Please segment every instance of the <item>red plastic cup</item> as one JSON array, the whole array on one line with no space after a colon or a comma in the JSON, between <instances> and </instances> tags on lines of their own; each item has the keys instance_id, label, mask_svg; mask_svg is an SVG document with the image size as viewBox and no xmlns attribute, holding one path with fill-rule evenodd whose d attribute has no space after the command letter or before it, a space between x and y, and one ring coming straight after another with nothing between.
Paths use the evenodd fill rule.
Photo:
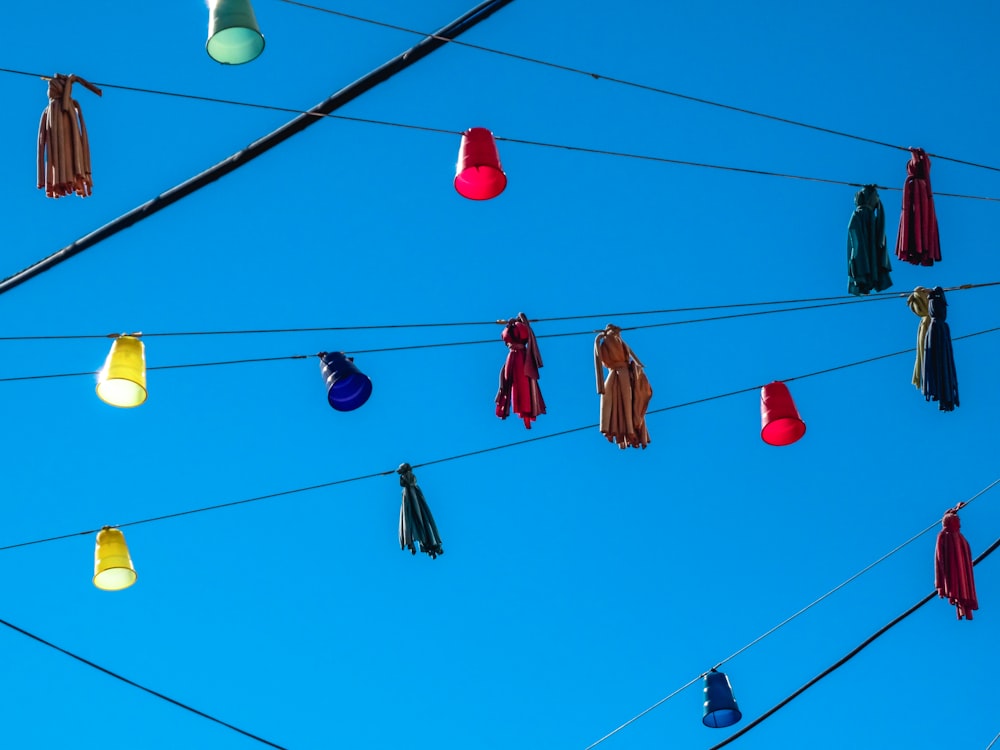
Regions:
<instances>
[{"instance_id":1,"label":"red plastic cup","mask_svg":"<svg viewBox=\"0 0 1000 750\"><path fill-rule=\"evenodd\" d=\"M507 179L502 169L496 144L492 133L484 127L469 128L463 135L459 153L454 184L458 193L466 198L474 200L488 200L500 194L506 187Z\"/></svg>"},{"instance_id":2,"label":"red plastic cup","mask_svg":"<svg viewBox=\"0 0 1000 750\"><path fill-rule=\"evenodd\" d=\"M761 391L761 438L767 444L777 446L786 446L798 441L805 433L806 427L797 410L787 386L778 380L763 387Z\"/></svg>"}]
</instances>

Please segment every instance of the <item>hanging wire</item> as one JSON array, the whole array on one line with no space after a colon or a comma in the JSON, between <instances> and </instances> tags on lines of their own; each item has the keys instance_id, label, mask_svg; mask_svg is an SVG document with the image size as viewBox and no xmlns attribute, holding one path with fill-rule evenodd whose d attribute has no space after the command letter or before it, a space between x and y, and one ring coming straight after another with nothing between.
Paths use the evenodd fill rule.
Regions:
<instances>
[{"instance_id":1,"label":"hanging wire","mask_svg":"<svg viewBox=\"0 0 1000 750\"><path fill-rule=\"evenodd\" d=\"M913 542L940 525L940 518L933 523L911 537L830 590L716 664L712 669L717 669L741 654L820 603L881 563L888 559ZM702 678L702 674L683 685L585 748L584 750L591 750L692 685ZM968 499L962 506L967 506L999 484L1000 477ZM734 735L721 744L727 744L738 735ZM990 549L979 558L986 557ZM721 745L714 746L711 750L721 747ZM765 716L755 722L760 723Z\"/></svg>"},{"instance_id":2,"label":"hanging wire","mask_svg":"<svg viewBox=\"0 0 1000 750\"><path fill-rule=\"evenodd\" d=\"M297 354L291 355L233 360L147 366L146 371L168 370L261 363L308 359L319 354ZM620 328L625 331L666 327L695 323L716 321L783 312L791 312L850 303L834 303L827 305L819 305L804 307L762 311L679 321L675 321ZM365 349L352 349L344 353L350 355L397 352L435 348L495 344L497 339L446 342ZM912 352L911 348L803 375L782 379L786 382L839 370ZM95 375L94 371L2 377L0 383L42 380ZM540 334L535 338L558 338L594 335L594 330L547 334ZM1000 327L996 327L952 338L956 341L996 332ZM707 397L706 401L754 389L750 388L721 396ZM649 413L668 410L677 407L666 407Z\"/></svg>"},{"instance_id":3,"label":"hanging wire","mask_svg":"<svg viewBox=\"0 0 1000 750\"><path fill-rule=\"evenodd\" d=\"M344 115L320 111L315 109L305 110L301 108L276 105L177 92L111 83L100 82L93 84L102 88L189 100L255 109L280 112L319 119L327 119L366 124L372 124L456 136L462 136L461 131ZM0 67L0 73L4 73L35 78L48 79L45 75L14 69ZM444 37L429 34L429 38L444 40Z\"/></svg>"},{"instance_id":4,"label":"hanging wire","mask_svg":"<svg viewBox=\"0 0 1000 750\"><path fill-rule=\"evenodd\" d=\"M531 318L532 323L552 322L599 318L617 318L642 315L667 314L732 309L770 305L802 305L814 303L845 301L851 303L856 302L875 301L881 299L896 299L908 297L910 292L880 292L861 297L854 295L845 295L759 302L732 303L653 310L608 313L541 318ZM943 291L949 292L996 286L1000 285L999 281L943 287ZM814 309L808 306L795 309Z\"/></svg>"},{"instance_id":5,"label":"hanging wire","mask_svg":"<svg viewBox=\"0 0 1000 750\"><path fill-rule=\"evenodd\" d=\"M491 327L507 321L499 320L447 323L401 323L381 325L343 326L327 326L308 328L262 328L227 331L196 331L144 332L138 335L144 338L191 336L227 336L251 334L286 333L312 333L356 331L391 330L487 325ZM621 329L626 330L722 320L805 310L815 310L826 307L835 307L907 297L909 291L860 297L853 296L818 298L818 300L831 299L841 301L811 305L705 318L697 318ZM620 313L604 313L597 315L569 315L553 318L532 318L532 323L540 323L615 317L619 318L641 315L658 315L699 310L721 310L768 305L789 304L785 302L745 302L731 305L708 305L701 307L676 308L671 310L644 310ZM113 339L122 334L116 333L76 334L33 336L0 336L0 341L63 341L89 339ZM1000 286L1000 282L996 281L985 284L966 284L960 287L946 287L945 292L989 286ZM807 302L812 300L793 300L799 302ZM566 334L548 334L549 336Z\"/></svg>"},{"instance_id":6,"label":"hanging wire","mask_svg":"<svg viewBox=\"0 0 1000 750\"><path fill-rule=\"evenodd\" d=\"M297 488L219 504L166 514L154 517L131 521L111 525L115 528L124 528L187 516L199 513L234 507L260 501L293 495L309 491L390 475L396 473L394 469L385 472L381 472L347 478L304 487ZM91 535L98 532L104 525L98 528L66 534L0 547L0 551L4 551L82 536Z\"/></svg>"},{"instance_id":7,"label":"hanging wire","mask_svg":"<svg viewBox=\"0 0 1000 750\"><path fill-rule=\"evenodd\" d=\"M578 320L616 318L764 306L794 304L798 307L705 318L683 320L621 329L630 330L724 320L770 314L833 307L909 297L910 292L885 292L861 297L853 295L759 302L733 303L690 307L534 318L531 323L561 322ZM258 329L157 332L142 332L141 338L170 337L275 334L417 329L445 327L493 326L504 321L490 320L486 321L470 321L392 324ZM119 337L119 333L105 334L79 334L0 336L0 341L39 341L113 339ZM1000 281L944 287L942 291L949 292L1000 286ZM549 334L549 336L570 335L583 335L582 334ZM803 303L825 303L806 305Z\"/></svg>"},{"instance_id":8,"label":"hanging wire","mask_svg":"<svg viewBox=\"0 0 1000 750\"><path fill-rule=\"evenodd\" d=\"M991 750L992 747L996 744L999 739L1000 741L1000 733L998 733L993 739L987 747L986 750Z\"/></svg>"},{"instance_id":9,"label":"hanging wire","mask_svg":"<svg viewBox=\"0 0 1000 750\"><path fill-rule=\"evenodd\" d=\"M895 554L916 540L939 526L941 522L938 520L933 523L896 547L848 579L757 638L724 659L716 665L716 669L739 655L814 606L818 604L882 562ZM1000 483L1000 477L967 500L961 507L966 507Z\"/></svg>"},{"instance_id":10,"label":"hanging wire","mask_svg":"<svg viewBox=\"0 0 1000 750\"><path fill-rule=\"evenodd\" d=\"M908 152L910 148L863 136L707 99L593 72L557 63L454 39L448 39L451 44L471 49L514 59L617 84L748 115L888 148ZM293 0L277 0L287 4L381 27L426 37L425 33L404 27ZM1000 172L1000 168L984 164L927 152L933 158L987 170Z\"/></svg>"},{"instance_id":11,"label":"hanging wire","mask_svg":"<svg viewBox=\"0 0 1000 750\"><path fill-rule=\"evenodd\" d=\"M873 642L919 609L938 596L937 591L932 592L870 636L846 655L767 711L722 741L712 746L709 750L718 750L754 728L818 682L849 661ZM973 566L977 566L981 562L1000 546L1000 537L972 562Z\"/></svg>"},{"instance_id":12,"label":"hanging wire","mask_svg":"<svg viewBox=\"0 0 1000 750\"><path fill-rule=\"evenodd\" d=\"M165 332L143 332L142 338L261 334L275 334L413 329L447 327L493 326L501 321L493 320L467 321L341 326L306 327L261 329L185 331ZM592 314L584 314L550 317L532 318L532 323L555 322L613 317L618 318L626 317L699 311L733 309L760 306L836 301L848 304L885 299L896 299L908 296L909 292L873 294L860 298L852 295L776 301L723 304L691 307ZM79 334L0 336L0 341L23 341L78 340L116 338L120 333L106 334ZM980 284L972 284L944 288L945 292L1000 285L1000 281Z\"/></svg>"},{"instance_id":13,"label":"hanging wire","mask_svg":"<svg viewBox=\"0 0 1000 750\"><path fill-rule=\"evenodd\" d=\"M860 188L870 183L855 182L819 177L701 162L625 152L501 136L493 134L496 141L537 147L659 163L717 170L730 172ZM458 136L463 135L462 131L319 112L315 110L303 110L231 100L123 86L101 82L94 84L109 89L121 89L137 92L177 97L253 108L291 112L307 117L326 118ZM992 202L1000 202L1000 197L983 196L935 191L935 197L945 197ZM902 192L902 187L875 185L878 190ZM34 76L38 75L0 67L0 72ZM0 294L4 289L2 280L0 284Z\"/></svg>"},{"instance_id":14,"label":"hanging wire","mask_svg":"<svg viewBox=\"0 0 1000 750\"><path fill-rule=\"evenodd\" d=\"M866 185L861 183L787 173L684 160L585 147L549 143L545 142L505 137L494 135L496 141L586 153L677 165L711 169L739 173L853 187L860 188ZM934 191L934 197L940 196L983 201L1000 202L1000 198ZM891 186L875 185L878 190L902 192L903 188Z\"/></svg>"},{"instance_id":15,"label":"hanging wire","mask_svg":"<svg viewBox=\"0 0 1000 750\"><path fill-rule=\"evenodd\" d=\"M117 524L103 524L122 528L216 510L353 482L395 474L396 468L390 470L293 489L144 519ZM597 423L582 426L455 455L411 464L414 469L498 451L580 432L600 428ZM705 397L647 411L647 415L654 415L760 390L760 384L749 387ZM912 354L912 348L903 350L821 370L780 379L784 382L791 382L905 354ZM0 547L0 552L94 533L99 529L89 529ZM954 341L1000 331L999 327L987 330L955 337Z\"/></svg>"},{"instance_id":16,"label":"hanging wire","mask_svg":"<svg viewBox=\"0 0 1000 750\"><path fill-rule=\"evenodd\" d=\"M303 354L274 357L253 358L223 361L178 364L151 366L146 367L147 371L182 369L202 367L224 366L238 364L260 363L293 360L306 359L316 355L308 355ZM29 381L70 377L91 376L96 375L94 371L80 372L19 376L0 378L0 382L8 382Z\"/></svg>"},{"instance_id":17,"label":"hanging wire","mask_svg":"<svg viewBox=\"0 0 1000 750\"><path fill-rule=\"evenodd\" d=\"M222 726L265 745L280 750L288 750L283 746L279 745L197 709L136 682L38 636L5 620L0 619L0 624L45 646L55 650L107 675L169 703Z\"/></svg>"},{"instance_id":18,"label":"hanging wire","mask_svg":"<svg viewBox=\"0 0 1000 750\"><path fill-rule=\"evenodd\" d=\"M93 84L102 88L189 100L255 109L280 112L319 119L327 119L358 123L379 125L456 136L462 136L462 131L344 115L321 111L314 109L306 110L296 107L291 107L223 98L110 83L101 82ZM50 77L41 74L14 69L0 67L0 73L4 73L46 80ZM444 41L445 37L434 35L427 35L431 38Z\"/></svg>"},{"instance_id":19,"label":"hanging wire","mask_svg":"<svg viewBox=\"0 0 1000 750\"><path fill-rule=\"evenodd\" d=\"M470 346L478 344L496 344L496 339L484 339L479 341L459 341L436 344L421 344L405 346L385 347L378 349L353 349L345 354L380 354L386 352L407 351L413 349L429 349L450 346ZM883 354L854 362L789 378L781 378L784 382L789 383L793 381L864 364L905 354L913 354L913 348L887 354ZM727 316L723 318L706 318L688 321L675 321L620 329L626 331L703 322L711 320L726 320L733 316ZM534 336L536 338L561 338L571 336L591 336L600 331L573 331L566 333L548 333ZM952 337L952 341L958 341L1000 331L1000 326ZM701 401L708 401L754 390L760 386L753 387L716 396L711 396ZM651 414L677 408L673 405L660 409L655 409L646 413ZM687 406L698 401L681 405ZM184 367L184 365L174 365L174 367ZM0 384L5 380L0 378Z\"/></svg>"},{"instance_id":20,"label":"hanging wire","mask_svg":"<svg viewBox=\"0 0 1000 750\"><path fill-rule=\"evenodd\" d=\"M657 708L661 705L702 679L702 675L699 675L652 705L593 743L584 750L591 750L619 732Z\"/></svg>"},{"instance_id":21,"label":"hanging wire","mask_svg":"<svg viewBox=\"0 0 1000 750\"><path fill-rule=\"evenodd\" d=\"M885 293L863 297L846 296L770 302L744 303L671 309L540 318L533 319L534 323L573 320L663 314L689 311L738 308L752 306L831 300L841 300L837 302L728 315L663 322L622 328L626 331L728 320L772 314L816 309L907 297L908 293ZM301 333L308 332L355 331L484 325L492 326L504 321L487 321L375 325L301 328L141 333L142 338L224 335ZM456 346L495 344L495 339L400 346L363 350L351 350L350 354L379 353ZM0 337L0 341L30 341L98 339L115 338L120 334L37 335ZM307 358L313 355L289 355L277 357L248 359L206 363L154 366L150 370L265 362ZM0 382L7 382L93 375L92 371L56 374L0 378ZM943 291L956 291L997 286L1000 281L948 287ZM554 338L571 336L590 335L595 331L580 331L551 334L538 334L536 338Z\"/></svg>"}]
</instances>

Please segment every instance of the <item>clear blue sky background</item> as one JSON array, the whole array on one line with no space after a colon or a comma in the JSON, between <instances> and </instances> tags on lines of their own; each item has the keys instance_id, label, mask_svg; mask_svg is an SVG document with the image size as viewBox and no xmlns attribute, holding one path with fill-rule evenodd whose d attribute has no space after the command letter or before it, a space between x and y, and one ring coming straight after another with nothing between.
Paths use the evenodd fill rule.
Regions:
<instances>
[{"instance_id":1,"label":"clear blue sky background","mask_svg":"<svg viewBox=\"0 0 1000 750\"><path fill-rule=\"evenodd\" d=\"M120 594L92 587L93 534L9 550L0 554L0 617L123 675L288 748L583 749L922 530L935 527L873 570L724 666L749 722L932 590L934 537L942 512L996 480L998 333L955 343L962 407L942 414L912 387L910 353L790 384L809 431L801 442L781 450L762 444L756 392L650 416L649 450L619 452L594 429L416 470L445 542L437 561L397 549L399 486L393 475L125 529L139 582ZM855 188L500 143L510 186L496 201L471 203L451 188L459 137L333 119L320 123L210 187L0 297L0 335L32 336L370 325L595 315L594 319L536 325L538 336L700 317L701 313L611 318L606 313L843 295L847 286L845 241ZM150 372L148 403L128 411L98 401L92 376L0 383L5 434L1 547L418 464L597 422L591 334L542 339L542 390L550 408L531 431L492 414L497 375L506 353L496 325L455 328L147 339L150 366L495 339L493 344L355 355L376 389L364 409L344 415L328 408L316 359ZM984 164L997 165L996 3L756 4L732 2L587 4L517 0L463 40ZM481 125L504 137L902 187L907 154L455 46L443 49L344 108L339 114L456 131ZM75 73L92 81L305 109L414 44L418 37L268 0L254 4L268 47L254 64L222 68L204 53L207 14L203 3L54 3L8 5L0 29L0 66L34 73ZM48 200L34 187L35 139L46 83L31 77L0 73L0 202L5 216L0 275L10 275L228 156L290 119L285 113L107 89L103 98L76 89L92 134L94 197ZM996 692L1000 557L976 568L981 607L973 622L957 622L953 607L937 599L732 746L742 748L985 748L1000 730ZM653 410L913 347L918 322L903 299L626 333L654 385ZM4 744L33 748L252 748L258 744L109 678L7 629L0 629ZM996 203L938 197L943 262L929 269L894 262L892 292L1000 280ZM607 749L707 748L733 731L703 728L698 683L603 743ZM97 371L108 350L107 340L0 342L4 377ZM462 0L415 3L345 0L329 8L431 32L472 7ZM995 288L949 294L953 336L1000 326ZM934 160L934 191L1000 197L998 173ZM1000 535L1000 489L962 511L963 530L977 555ZM895 241L901 193L883 191L890 245Z\"/></svg>"}]
</instances>

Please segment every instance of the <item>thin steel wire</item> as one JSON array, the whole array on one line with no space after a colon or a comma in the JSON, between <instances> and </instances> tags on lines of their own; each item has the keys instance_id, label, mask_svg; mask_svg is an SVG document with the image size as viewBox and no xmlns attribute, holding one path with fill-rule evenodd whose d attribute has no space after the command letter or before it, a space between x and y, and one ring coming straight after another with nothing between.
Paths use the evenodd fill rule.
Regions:
<instances>
[{"instance_id":1,"label":"thin steel wire","mask_svg":"<svg viewBox=\"0 0 1000 750\"><path fill-rule=\"evenodd\" d=\"M216 510L309 491L394 474L395 468L384 471L344 479L208 506L117 524L103 524L122 528ZM411 464L414 469L453 461L537 442L597 428L599 424L590 424L455 455ZM648 416L760 390L761 385L749 387L684 402L648 411ZM782 382L791 382L904 354L912 354L912 348L878 356L835 367L786 378ZM99 529L91 529L2 546L0 552L95 533ZM958 337L953 340L973 337L1000 330L996 328Z\"/></svg>"},{"instance_id":2,"label":"thin steel wire","mask_svg":"<svg viewBox=\"0 0 1000 750\"><path fill-rule=\"evenodd\" d=\"M852 576L788 618L724 659L715 667L717 668L736 657L797 617L821 602L902 549L934 529L940 526L940 520L938 520L902 543ZM968 505L1000 483L999 478L966 501L963 506Z\"/></svg>"},{"instance_id":3,"label":"thin steel wire","mask_svg":"<svg viewBox=\"0 0 1000 750\"><path fill-rule=\"evenodd\" d=\"M766 176L818 183L860 188L870 183L855 182L781 172L686 160L564 144L494 135L495 140L515 144L636 160L762 176ZM462 131L366 118L356 117L240 101L119 85L103 82L94 84L109 89L120 89L137 92L260 109L283 111L300 115L400 128L457 136L462 136ZM934 196L991 202L1000 202L1000 197L995 197L935 191ZM0 72L45 78L36 74L0 67ZM877 189L884 191L902 191L902 187L875 185Z\"/></svg>"},{"instance_id":4,"label":"thin steel wire","mask_svg":"<svg viewBox=\"0 0 1000 750\"><path fill-rule=\"evenodd\" d=\"M828 675L848 662L873 642L922 607L938 596L938 592L934 591L927 595L917 603L885 625L839 660L806 683L770 709L722 741L712 746L709 750L718 750L750 731ZM996 550L1000 545L1000 537L972 562L975 567Z\"/></svg>"},{"instance_id":5,"label":"thin steel wire","mask_svg":"<svg viewBox=\"0 0 1000 750\"><path fill-rule=\"evenodd\" d=\"M591 750L644 716L657 708L664 703L700 680L703 676L699 675L687 683L666 696L613 730L585 748L584 750Z\"/></svg>"},{"instance_id":6,"label":"thin steel wire","mask_svg":"<svg viewBox=\"0 0 1000 750\"><path fill-rule=\"evenodd\" d=\"M306 359L319 355L297 354L285 356L196 363L189 363L153 366L146 367L147 371L184 369L202 367L224 366L238 364L262 363ZM419 345L411 345L364 350L351 350L344 353L355 354L383 353L443 347L489 344L496 344L496 339L442 343ZM913 348L901 350L797 376L781 378L784 383L832 372L906 354L913 354ZM0 378L0 383L84 376L94 376L95 372L75 372ZM762 386L753 386L749 388L709 397L679 405L684 406L700 403L755 390ZM953 342L1000 331L1000 326L972 333L953 337ZM553 338L592 335L594 331L583 331L536 336L536 338ZM653 414L678 408L678 406L669 406L647 412ZM646 328L654 326L642 326L637 328ZM634 330L626 327L621 330Z\"/></svg>"},{"instance_id":7,"label":"thin steel wire","mask_svg":"<svg viewBox=\"0 0 1000 750\"><path fill-rule=\"evenodd\" d=\"M712 669L717 669L726 663L755 645L849 584L882 562L888 559L914 541L940 525L940 518L932 524L899 545L815 600L716 664ZM584 749L591 750L695 683L705 675L703 673L644 710ZM966 507L1000 483L1000 477L961 504ZM742 730L709 750L716 750L751 728L745 726ZM760 723L783 704L780 705L754 723ZM989 554L992 548L980 556L980 560ZM930 600L932 595L923 601L918 607ZM818 678L798 692L801 692L820 678Z\"/></svg>"},{"instance_id":8,"label":"thin steel wire","mask_svg":"<svg viewBox=\"0 0 1000 750\"><path fill-rule=\"evenodd\" d=\"M142 338L266 334L397 330L445 327L492 326L506 321L493 319L477 321L457 321L340 326L294 327L289 328L142 332ZM908 292L902 293L882 293L859 297L851 295L759 302L734 303L689 307L607 313L585 314L532 318L531 323L559 322L613 317L618 318L651 315L778 305L826 302L839 302L845 304L906 297ZM0 336L0 341L36 341L114 339L121 334L116 332L104 334L64 334ZM943 288L945 292L1000 285L1000 281Z\"/></svg>"},{"instance_id":9,"label":"thin steel wire","mask_svg":"<svg viewBox=\"0 0 1000 750\"><path fill-rule=\"evenodd\" d=\"M565 322L577 320L617 318L782 305L799 305L792 308L677 321L645 327L655 327L712 321L783 312L790 312L894 299L906 298L910 292L884 292L860 297L852 295L735 303L661 309L532 318L531 323ZM456 321L343 326L305 327L263 329L211 330L155 332L145 332L134 334L143 338L267 334L276 334L418 329L444 327L493 326L506 321L496 319L485 321ZM40 341L114 339L121 333L103 334L69 334L0 336L0 341L21 342ZM1000 286L1000 280L943 287L943 291L951 292ZM621 330L636 330L645 326L635 326Z\"/></svg>"},{"instance_id":10,"label":"thin steel wire","mask_svg":"<svg viewBox=\"0 0 1000 750\"><path fill-rule=\"evenodd\" d=\"M910 151L907 147L851 133L707 99L677 92L654 86L581 69L566 65L501 50L456 39L447 39L454 45L518 60L621 85L773 121L901 151ZM293 0L278 0L287 4L381 27L422 36L427 34L408 28ZM998 167L928 152L930 157L992 171L1000 171Z\"/></svg>"}]
</instances>

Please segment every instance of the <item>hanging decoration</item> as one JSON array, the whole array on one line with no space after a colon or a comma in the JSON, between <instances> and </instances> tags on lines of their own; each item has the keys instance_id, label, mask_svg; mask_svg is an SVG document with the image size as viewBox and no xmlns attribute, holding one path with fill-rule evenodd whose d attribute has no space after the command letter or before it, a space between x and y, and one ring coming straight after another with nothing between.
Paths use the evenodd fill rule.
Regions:
<instances>
[{"instance_id":1,"label":"hanging decoration","mask_svg":"<svg viewBox=\"0 0 1000 750\"><path fill-rule=\"evenodd\" d=\"M741 721L742 715L737 705L730 682L726 674L719 672L714 668L704 675L704 691L705 699L704 703L703 724L711 728L724 728Z\"/></svg>"},{"instance_id":2,"label":"hanging decoration","mask_svg":"<svg viewBox=\"0 0 1000 750\"><path fill-rule=\"evenodd\" d=\"M399 540L401 549L409 548L412 554L416 554L418 544L421 552L428 554L433 560L444 552L436 524L410 466L408 463L402 463L397 470L402 491L402 500L399 525Z\"/></svg>"},{"instance_id":3,"label":"hanging decoration","mask_svg":"<svg viewBox=\"0 0 1000 750\"><path fill-rule=\"evenodd\" d=\"M922 371L922 391L927 401L937 401L941 411L952 411L959 406L958 384L949 324L946 319L947 307L943 289L936 286L928 295L928 308L929 322L924 340Z\"/></svg>"},{"instance_id":4,"label":"hanging decoration","mask_svg":"<svg viewBox=\"0 0 1000 750\"><path fill-rule=\"evenodd\" d=\"M941 256L938 226L930 180L930 160L923 149L911 148L911 158L907 164L907 177L903 189L902 208L896 246L896 254L898 258L914 265L931 266L936 261L941 261Z\"/></svg>"},{"instance_id":5,"label":"hanging decoration","mask_svg":"<svg viewBox=\"0 0 1000 750\"><path fill-rule=\"evenodd\" d=\"M146 382L146 368L143 342L138 338L141 334L137 333L132 335L122 334L115 339L104 365L98 374L97 394L104 402L116 407L127 408L138 406L145 402L147 397Z\"/></svg>"},{"instance_id":6,"label":"hanging decoration","mask_svg":"<svg viewBox=\"0 0 1000 750\"><path fill-rule=\"evenodd\" d=\"M600 410L600 430L610 442L617 443L622 450L628 447L645 449L650 441L645 419L645 415L653 392L642 363L621 337L619 327L609 323L596 337L594 348L595 367L597 380L597 392L601 395ZM606 380L603 376L602 365L609 370Z\"/></svg>"},{"instance_id":7,"label":"hanging decoration","mask_svg":"<svg viewBox=\"0 0 1000 750\"><path fill-rule=\"evenodd\" d=\"M77 82L101 97L103 92L97 87L76 75L57 74L48 80L48 94L49 103L41 116L38 135L37 172L37 188L44 189L47 197L58 198L75 194L85 198L91 195L93 184L89 140L81 108L78 102L72 98L72 85Z\"/></svg>"},{"instance_id":8,"label":"hanging decoration","mask_svg":"<svg viewBox=\"0 0 1000 750\"><path fill-rule=\"evenodd\" d=\"M464 197L473 200L487 200L498 196L506 187L507 179L501 165L498 151L493 134L487 128L475 127L467 130L463 133L459 153L454 184L456 191Z\"/></svg>"},{"instance_id":9,"label":"hanging decoration","mask_svg":"<svg viewBox=\"0 0 1000 750\"><path fill-rule=\"evenodd\" d=\"M849 222L848 233L848 272L849 278L848 293L856 295L866 295L873 291L879 292L889 288L892 284L890 276L891 264L887 248L884 211L875 185L866 185L855 194L856 207Z\"/></svg>"},{"instance_id":10,"label":"hanging decoration","mask_svg":"<svg viewBox=\"0 0 1000 750\"><path fill-rule=\"evenodd\" d=\"M922 390L924 361L924 350L927 332L931 321L929 314L929 299L930 289L918 286L908 297L907 303L912 312L921 318L918 328L916 343L916 354L912 382L917 389Z\"/></svg>"},{"instance_id":11,"label":"hanging decoration","mask_svg":"<svg viewBox=\"0 0 1000 750\"><path fill-rule=\"evenodd\" d=\"M365 404L372 394L373 387L371 380L354 365L354 359L346 356L344 352L323 352L318 355L320 359L321 371L327 386L328 403L334 409L340 411L352 411Z\"/></svg>"},{"instance_id":12,"label":"hanging decoration","mask_svg":"<svg viewBox=\"0 0 1000 750\"><path fill-rule=\"evenodd\" d=\"M973 620L972 611L979 609L973 573L974 568L969 544L960 531L960 521L957 512L966 504L960 502L957 506L945 512L942 521L942 528L937 537L935 555L935 585L939 597L948 599L950 603L956 606L957 619Z\"/></svg>"},{"instance_id":13,"label":"hanging decoration","mask_svg":"<svg viewBox=\"0 0 1000 750\"><path fill-rule=\"evenodd\" d=\"M235 65L247 63L257 58L264 49L265 41L258 26L250 0L208 0L209 12L208 38L206 44L206 50L210 57L221 64Z\"/></svg>"},{"instance_id":14,"label":"hanging decoration","mask_svg":"<svg viewBox=\"0 0 1000 750\"><path fill-rule=\"evenodd\" d=\"M761 414L761 438L765 443L775 446L787 446L797 441L805 434L806 426L799 413L787 387L783 382L775 381L761 388L760 410Z\"/></svg>"},{"instance_id":15,"label":"hanging decoration","mask_svg":"<svg viewBox=\"0 0 1000 750\"><path fill-rule=\"evenodd\" d=\"M509 319L501 336L509 351L499 377L499 389L495 399L497 416L505 420L512 410L523 419L525 427L529 430L538 415L546 413L546 407L538 384L539 370L543 364L534 333L526 316L522 311L516 318Z\"/></svg>"},{"instance_id":16,"label":"hanging decoration","mask_svg":"<svg viewBox=\"0 0 1000 750\"><path fill-rule=\"evenodd\" d=\"M95 562L93 582L98 589L109 591L118 591L129 587L135 583L137 577L123 533L119 529L106 526L97 533L95 551Z\"/></svg>"}]
</instances>

